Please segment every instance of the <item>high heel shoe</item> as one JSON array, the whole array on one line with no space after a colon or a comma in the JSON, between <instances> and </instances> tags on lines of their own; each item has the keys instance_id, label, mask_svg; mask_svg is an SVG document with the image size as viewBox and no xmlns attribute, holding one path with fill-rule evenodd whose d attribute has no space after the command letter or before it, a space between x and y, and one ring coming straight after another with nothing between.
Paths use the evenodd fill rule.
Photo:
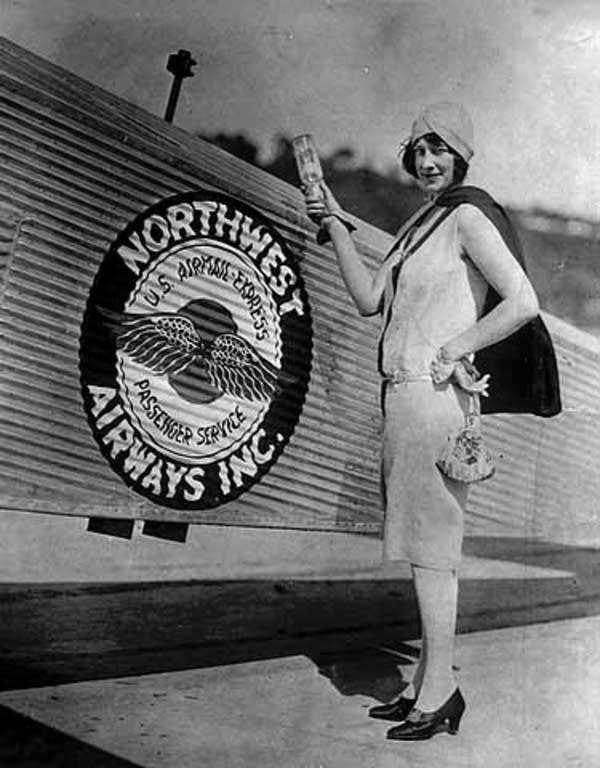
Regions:
<instances>
[{"instance_id":1,"label":"high heel shoe","mask_svg":"<svg viewBox=\"0 0 600 768\"><path fill-rule=\"evenodd\" d=\"M411 718L401 724L390 729L387 733L387 738L394 740L425 740L444 730L451 734L457 734L460 722L466 706L465 702L458 687L447 701L438 709L432 712L424 712L416 708L412 710Z\"/></svg>"},{"instance_id":2,"label":"high heel shoe","mask_svg":"<svg viewBox=\"0 0 600 768\"><path fill-rule=\"evenodd\" d=\"M409 713L413 708L416 700L411 698L399 697L393 701L382 705L378 705L370 708L368 714L372 718L398 722L404 721Z\"/></svg>"}]
</instances>

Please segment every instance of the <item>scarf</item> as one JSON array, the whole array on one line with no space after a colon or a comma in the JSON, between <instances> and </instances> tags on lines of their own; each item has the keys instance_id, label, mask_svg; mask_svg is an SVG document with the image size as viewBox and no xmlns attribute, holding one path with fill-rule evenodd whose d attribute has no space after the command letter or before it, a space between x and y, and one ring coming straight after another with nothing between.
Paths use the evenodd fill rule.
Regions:
<instances>
[{"instance_id":1,"label":"scarf","mask_svg":"<svg viewBox=\"0 0 600 768\"><path fill-rule=\"evenodd\" d=\"M490 374L489 397L481 400L481 413L528 413L545 417L557 415L561 410L561 402L557 363L552 341L543 319L538 315L509 337L476 353L474 363L481 373ZM453 208L465 203L472 204L481 210L498 230L509 250L526 272L525 263L518 236L504 209L484 190L470 186L457 186L449 189L436 199L436 205ZM487 314L500 303L501 298L494 288L489 285L482 314Z\"/></svg>"}]
</instances>

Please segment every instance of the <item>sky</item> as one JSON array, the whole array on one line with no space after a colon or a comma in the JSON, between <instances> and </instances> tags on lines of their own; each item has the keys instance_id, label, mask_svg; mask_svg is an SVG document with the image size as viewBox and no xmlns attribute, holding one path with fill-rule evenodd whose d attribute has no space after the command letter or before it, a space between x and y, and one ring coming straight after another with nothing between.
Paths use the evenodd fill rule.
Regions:
<instances>
[{"instance_id":1,"label":"sky","mask_svg":"<svg viewBox=\"0 0 600 768\"><path fill-rule=\"evenodd\" d=\"M503 203L522 208L537 206L568 215L600 220L600 3L594 0L225 0L0 0L0 34L155 114L163 116L172 77L164 70L168 55L184 47L198 60L194 77L185 81L174 122L186 130L208 134L219 132L244 133L268 152L275 136L312 132L324 155L342 146L353 147L359 160L384 170L396 162L396 150L422 106L438 101L459 101L470 111L475 127L475 150L468 181L485 187Z\"/></svg>"}]
</instances>

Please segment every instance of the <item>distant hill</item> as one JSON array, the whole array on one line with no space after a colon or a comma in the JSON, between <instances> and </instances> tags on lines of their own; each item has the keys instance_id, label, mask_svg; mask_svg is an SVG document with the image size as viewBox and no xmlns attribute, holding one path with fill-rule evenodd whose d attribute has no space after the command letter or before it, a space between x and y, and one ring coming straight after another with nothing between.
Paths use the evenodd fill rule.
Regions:
<instances>
[{"instance_id":1,"label":"distant hill","mask_svg":"<svg viewBox=\"0 0 600 768\"><path fill-rule=\"evenodd\" d=\"M543 213L511 212L521 236L530 274L537 291L541 306L548 311L584 330L600 337L600 225L591 223L578 222L581 233L576 235L568 230L575 229L573 220ZM548 227L547 232L536 227Z\"/></svg>"},{"instance_id":2,"label":"distant hill","mask_svg":"<svg viewBox=\"0 0 600 768\"><path fill-rule=\"evenodd\" d=\"M508 213L518 230L523 243L528 269L543 309L588 332L600 337L600 223L569 219L556 213L539 210L526 211L509 209ZM397 172L382 173L371 168L356 165L354 150L345 147L321 159L326 180L336 197L344 208L365 221L393 234L402 222L422 203L422 195L415 185L406 183ZM279 137L273 158L261 162L257 145L242 134L217 134L203 138L292 184L299 184L291 143L286 137Z\"/></svg>"}]
</instances>

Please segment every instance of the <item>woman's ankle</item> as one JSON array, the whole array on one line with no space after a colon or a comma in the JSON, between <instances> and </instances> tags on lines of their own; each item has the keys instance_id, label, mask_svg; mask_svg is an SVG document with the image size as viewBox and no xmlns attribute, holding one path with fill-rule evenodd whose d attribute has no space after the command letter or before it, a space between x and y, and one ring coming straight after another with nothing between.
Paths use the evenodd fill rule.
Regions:
<instances>
[{"instance_id":1,"label":"woman's ankle","mask_svg":"<svg viewBox=\"0 0 600 768\"><path fill-rule=\"evenodd\" d=\"M407 684L407 686L402 690L401 695L402 698L412 699L416 699L418 694L413 683L412 682Z\"/></svg>"},{"instance_id":2,"label":"woman's ankle","mask_svg":"<svg viewBox=\"0 0 600 768\"><path fill-rule=\"evenodd\" d=\"M437 682L435 685L423 685L416 698L416 708L424 712L431 712L436 710L447 701L457 688L457 681L451 677L446 680Z\"/></svg>"}]
</instances>

